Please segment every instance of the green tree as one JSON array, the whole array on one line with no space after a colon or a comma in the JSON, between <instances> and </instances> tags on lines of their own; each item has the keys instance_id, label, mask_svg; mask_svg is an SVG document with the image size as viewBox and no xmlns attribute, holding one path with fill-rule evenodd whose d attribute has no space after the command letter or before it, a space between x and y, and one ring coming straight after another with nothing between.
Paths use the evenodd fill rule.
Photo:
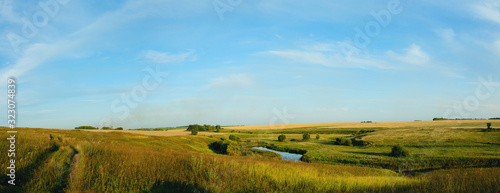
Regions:
<instances>
[{"instance_id":1,"label":"green tree","mask_svg":"<svg viewBox=\"0 0 500 193\"><path fill-rule=\"evenodd\" d=\"M286 136L282 134L283 135L279 135L278 137L278 141L283 142L286 138Z\"/></svg>"},{"instance_id":2,"label":"green tree","mask_svg":"<svg viewBox=\"0 0 500 193\"><path fill-rule=\"evenodd\" d=\"M192 131L191 129L191 135L197 135L198 134L198 130L193 129Z\"/></svg>"},{"instance_id":3,"label":"green tree","mask_svg":"<svg viewBox=\"0 0 500 193\"><path fill-rule=\"evenodd\" d=\"M316 136L316 140L319 140L320 139L320 135L318 133Z\"/></svg>"},{"instance_id":4,"label":"green tree","mask_svg":"<svg viewBox=\"0 0 500 193\"><path fill-rule=\"evenodd\" d=\"M310 140L310 135L308 133L304 133L306 134L303 134L303 140Z\"/></svg>"},{"instance_id":5,"label":"green tree","mask_svg":"<svg viewBox=\"0 0 500 193\"><path fill-rule=\"evenodd\" d=\"M398 144L399 145L393 146L391 151L390 156L395 157L405 157L409 156L409 154L408 150L406 150L403 146Z\"/></svg>"},{"instance_id":6,"label":"green tree","mask_svg":"<svg viewBox=\"0 0 500 193\"><path fill-rule=\"evenodd\" d=\"M491 128L492 123L488 122L490 123L487 123L487 127L489 131Z\"/></svg>"},{"instance_id":7,"label":"green tree","mask_svg":"<svg viewBox=\"0 0 500 193\"><path fill-rule=\"evenodd\" d=\"M123 127L119 127L117 128L115 129L117 130L123 130Z\"/></svg>"}]
</instances>

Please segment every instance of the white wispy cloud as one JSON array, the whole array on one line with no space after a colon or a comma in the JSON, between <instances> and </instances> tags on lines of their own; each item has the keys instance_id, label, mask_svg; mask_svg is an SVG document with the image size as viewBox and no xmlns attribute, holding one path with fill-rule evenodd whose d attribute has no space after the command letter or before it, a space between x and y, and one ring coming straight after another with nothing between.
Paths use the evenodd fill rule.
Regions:
<instances>
[{"instance_id":1,"label":"white wispy cloud","mask_svg":"<svg viewBox=\"0 0 500 193\"><path fill-rule=\"evenodd\" d=\"M430 60L430 56L420 48L421 47L415 44L413 44L408 48L404 49L405 53L403 54L398 54L392 51L388 51L387 54L389 56L393 59L398 60L396 61L402 62L408 64L422 65L427 64Z\"/></svg>"},{"instance_id":2,"label":"white wispy cloud","mask_svg":"<svg viewBox=\"0 0 500 193\"><path fill-rule=\"evenodd\" d=\"M473 9L477 16L478 16L483 19L500 24L500 2L496 0L487 0L489 1L484 1L473 6Z\"/></svg>"},{"instance_id":3,"label":"white wispy cloud","mask_svg":"<svg viewBox=\"0 0 500 193\"><path fill-rule=\"evenodd\" d=\"M347 55L343 53L342 49L342 45L346 43L343 42L338 42L334 43L317 43L301 46L300 48L296 49L271 50L262 52L258 54L268 54L278 56L292 62L297 63L320 65L329 67L350 68L378 68L382 69L391 68L383 61L379 60L375 58L364 55Z\"/></svg>"},{"instance_id":4,"label":"white wispy cloud","mask_svg":"<svg viewBox=\"0 0 500 193\"><path fill-rule=\"evenodd\" d=\"M64 55L68 53L67 51L73 49L81 43L80 41L61 41L56 43L50 44L34 44L30 46L24 51L22 55L15 63L11 65L7 68L2 69L0 72L0 78L5 79L8 77L17 77L21 76L40 65L45 63L51 60L60 55Z\"/></svg>"},{"instance_id":5,"label":"white wispy cloud","mask_svg":"<svg viewBox=\"0 0 500 193\"><path fill-rule=\"evenodd\" d=\"M453 42L455 38L456 35L454 30L450 28L446 28L448 29L440 29L436 30L436 34L444 40L444 41L450 43L448 42Z\"/></svg>"},{"instance_id":6,"label":"white wispy cloud","mask_svg":"<svg viewBox=\"0 0 500 193\"><path fill-rule=\"evenodd\" d=\"M499 55L500 55L500 39L497 39L493 44L493 48L495 52Z\"/></svg>"},{"instance_id":7,"label":"white wispy cloud","mask_svg":"<svg viewBox=\"0 0 500 193\"><path fill-rule=\"evenodd\" d=\"M32 43L26 46L10 65L0 71L0 76L5 79L8 76L21 76L38 66L42 65L48 61L75 55L87 46L98 41L102 33L111 31L122 25L124 25L133 20L156 15L165 12L159 7L168 7L168 9L177 9L173 6L165 6L173 1L162 1L158 0L146 1L135 1L131 0L126 2L119 8L115 10L107 12L88 25L82 27L74 32L58 38L55 42L42 44L36 43ZM189 56L193 53L188 52L180 55L167 55L166 53L152 52L149 56L156 59L156 62L165 62L178 60ZM4 6L1 15L12 22L18 21L16 15L12 13L12 1L6 0L0 3ZM185 7L190 10L200 10L210 3L204 3L197 5L195 1L187 1L175 5L179 7ZM196 60L196 57L191 57L192 60Z\"/></svg>"},{"instance_id":8,"label":"white wispy cloud","mask_svg":"<svg viewBox=\"0 0 500 193\"><path fill-rule=\"evenodd\" d=\"M391 50L387 51L385 55L377 56L363 53L348 55L343 54L341 47L342 42L340 43L332 44L320 43L304 46L299 49L276 50L266 51L262 53L278 56L293 62L299 63L323 65L329 67L352 68L362 68L364 69L368 68L385 69L402 69L401 63L408 65L424 65L429 63L431 59L429 54L422 50L420 46L413 44L408 48L403 49L401 54Z\"/></svg>"},{"instance_id":9,"label":"white wispy cloud","mask_svg":"<svg viewBox=\"0 0 500 193\"><path fill-rule=\"evenodd\" d=\"M210 88L219 89L231 89L244 88L248 88L254 86L255 86L255 82L249 74L241 73L243 74L234 74L227 76L223 77L215 78L211 80Z\"/></svg>"},{"instance_id":10,"label":"white wispy cloud","mask_svg":"<svg viewBox=\"0 0 500 193\"><path fill-rule=\"evenodd\" d=\"M411 44L409 47L397 50L389 50L384 53L386 54L377 55L361 52L353 54L349 56L343 54L341 46L347 42L338 42L336 43L318 43L301 46L297 49L272 50L259 53L260 54L274 55L282 58L290 62L302 64L313 64L337 68L349 68L370 69L393 70L428 70L437 71L449 77L456 78L465 78L458 72L459 69L450 67L445 63L433 60L430 54L425 51L417 44Z\"/></svg>"},{"instance_id":11,"label":"white wispy cloud","mask_svg":"<svg viewBox=\"0 0 500 193\"><path fill-rule=\"evenodd\" d=\"M143 55L143 57L149 60L154 63L163 64L175 62L180 62L188 60L196 60L196 57L193 57L193 55L194 51L192 50L189 51L184 53L177 54L173 54L166 52L160 52L153 50L148 50L150 51L146 51Z\"/></svg>"}]
</instances>

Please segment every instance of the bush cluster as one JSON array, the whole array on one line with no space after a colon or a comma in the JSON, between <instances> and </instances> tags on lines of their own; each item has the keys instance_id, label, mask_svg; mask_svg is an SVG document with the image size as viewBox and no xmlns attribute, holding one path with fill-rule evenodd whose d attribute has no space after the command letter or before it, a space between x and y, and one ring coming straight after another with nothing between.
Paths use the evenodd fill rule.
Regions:
<instances>
[{"instance_id":1,"label":"bush cluster","mask_svg":"<svg viewBox=\"0 0 500 193\"><path fill-rule=\"evenodd\" d=\"M286 136L282 134L283 135L279 135L278 137L278 141L282 142L285 141L286 137Z\"/></svg>"},{"instance_id":2,"label":"bush cluster","mask_svg":"<svg viewBox=\"0 0 500 193\"><path fill-rule=\"evenodd\" d=\"M308 133L304 133L306 134L303 134L303 140L305 141L310 140L310 135Z\"/></svg>"},{"instance_id":3,"label":"bush cluster","mask_svg":"<svg viewBox=\"0 0 500 193\"><path fill-rule=\"evenodd\" d=\"M395 157L407 157L409 154L408 150L406 150L403 146L398 144L399 145L393 146L391 151L390 156Z\"/></svg>"},{"instance_id":4,"label":"bush cluster","mask_svg":"<svg viewBox=\"0 0 500 193\"><path fill-rule=\"evenodd\" d=\"M347 138L337 138L334 144L337 145L341 145L350 146L354 145L352 143L352 140Z\"/></svg>"},{"instance_id":5,"label":"bush cluster","mask_svg":"<svg viewBox=\"0 0 500 193\"><path fill-rule=\"evenodd\" d=\"M209 145L209 147L213 150L218 152L222 154L231 155L239 155L241 154L241 150L240 145L237 141L233 140L226 140L222 139L221 141L214 142Z\"/></svg>"}]
</instances>

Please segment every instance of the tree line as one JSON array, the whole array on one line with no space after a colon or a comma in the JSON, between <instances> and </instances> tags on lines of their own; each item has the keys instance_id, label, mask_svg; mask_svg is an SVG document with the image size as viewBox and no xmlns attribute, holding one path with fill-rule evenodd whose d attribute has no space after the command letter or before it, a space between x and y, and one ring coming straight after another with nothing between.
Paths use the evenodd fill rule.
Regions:
<instances>
[{"instance_id":1,"label":"tree line","mask_svg":"<svg viewBox=\"0 0 500 193\"><path fill-rule=\"evenodd\" d=\"M187 131L197 132L198 131L207 131L220 132L221 128L222 129L220 125L214 125L216 126L210 125L206 125L208 124L201 125L195 124L193 125L189 125L187 129Z\"/></svg>"},{"instance_id":2,"label":"tree line","mask_svg":"<svg viewBox=\"0 0 500 193\"><path fill-rule=\"evenodd\" d=\"M77 126L79 127L75 127L75 129L88 130L98 130L100 129L98 127L88 126ZM102 130L123 130L123 128L121 127L114 128L112 127L104 127L100 128Z\"/></svg>"}]
</instances>

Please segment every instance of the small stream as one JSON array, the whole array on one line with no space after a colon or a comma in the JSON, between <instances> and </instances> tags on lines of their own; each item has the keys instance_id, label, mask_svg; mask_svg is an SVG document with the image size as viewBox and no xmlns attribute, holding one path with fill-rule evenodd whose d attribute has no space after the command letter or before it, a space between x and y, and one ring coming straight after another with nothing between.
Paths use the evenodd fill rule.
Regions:
<instances>
[{"instance_id":1,"label":"small stream","mask_svg":"<svg viewBox=\"0 0 500 193\"><path fill-rule=\"evenodd\" d=\"M254 149L266 151L273 152L281 155L282 156L282 160L289 161L291 161L300 162L300 158L304 155L299 154L284 152L277 151L270 149L269 149L265 147L255 147L251 148Z\"/></svg>"}]
</instances>

